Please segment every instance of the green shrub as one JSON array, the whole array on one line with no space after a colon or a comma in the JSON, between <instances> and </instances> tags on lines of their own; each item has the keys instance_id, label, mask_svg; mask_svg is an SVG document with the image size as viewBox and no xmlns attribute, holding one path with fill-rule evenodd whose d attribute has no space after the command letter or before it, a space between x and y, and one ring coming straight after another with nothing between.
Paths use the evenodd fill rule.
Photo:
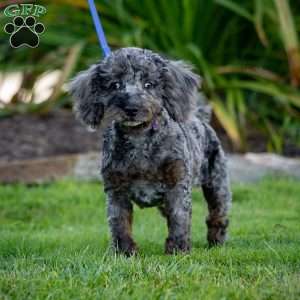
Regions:
<instances>
[{"instance_id":1,"label":"green shrub","mask_svg":"<svg viewBox=\"0 0 300 300\"><path fill-rule=\"evenodd\" d=\"M285 138L291 140L296 144L300 144L300 97L299 89L300 79L300 59L297 35L300 30L300 4L295 1L289 1L267 0L238 1L228 0L114 0L106 1L97 1L111 48L133 46L149 48L177 59L184 59L190 61L204 78L203 88L211 103L216 117L225 130L237 150L247 150L247 131L260 131L268 137L269 150L281 152ZM46 70L66 67L64 60L79 42L84 44L83 50L77 65L78 70L84 68L102 56L85 0L60 0L53 4L43 1L49 11L43 19L47 29L38 48L34 50L28 49L11 50L6 42L1 42L8 37L1 37L0 51L4 54L0 63L11 69L20 68L30 70L37 75ZM50 108L56 103L52 100Z\"/></svg>"}]
</instances>

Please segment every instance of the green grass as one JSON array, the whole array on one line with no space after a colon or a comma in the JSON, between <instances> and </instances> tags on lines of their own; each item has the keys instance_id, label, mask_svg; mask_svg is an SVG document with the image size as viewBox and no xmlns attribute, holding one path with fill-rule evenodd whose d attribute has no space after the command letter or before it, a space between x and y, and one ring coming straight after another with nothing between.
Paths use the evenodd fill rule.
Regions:
<instances>
[{"instance_id":1,"label":"green grass","mask_svg":"<svg viewBox=\"0 0 300 300\"><path fill-rule=\"evenodd\" d=\"M170 299L300 299L300 183L291 179L274 179L268 178L258 184L252 185L235 186L229 241L224 248L206 249L204 218L206 214L206 207L199 192L193 192L193 249L190 255L165 256L162 251L167 227L156 209L136 209L134 225L134 236L140 248L140 254L136 257L127 259L113 254L109 247L109 234L105 214L105 197L98 183L80 183L73 181L66 181L45 185L28 187L20 185L0 186L0 299Z\"/></svg>"}]
</instances>

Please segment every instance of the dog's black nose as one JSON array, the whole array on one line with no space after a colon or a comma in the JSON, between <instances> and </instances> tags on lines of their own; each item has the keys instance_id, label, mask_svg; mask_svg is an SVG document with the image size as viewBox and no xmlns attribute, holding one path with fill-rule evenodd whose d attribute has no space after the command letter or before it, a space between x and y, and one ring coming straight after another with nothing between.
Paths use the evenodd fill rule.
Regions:
<instances>
[{"instance_id":1,"label":"dog's black nose","mask_svg":"<svg viewBox=\"0 0 300 300\"><path fill-rule=\"evenodd\" d=\"M132 117L136 116L138 112L138 108L130 106L128 106L124 108L125 113L130 117Z\"/></svg>"}]
</instances>

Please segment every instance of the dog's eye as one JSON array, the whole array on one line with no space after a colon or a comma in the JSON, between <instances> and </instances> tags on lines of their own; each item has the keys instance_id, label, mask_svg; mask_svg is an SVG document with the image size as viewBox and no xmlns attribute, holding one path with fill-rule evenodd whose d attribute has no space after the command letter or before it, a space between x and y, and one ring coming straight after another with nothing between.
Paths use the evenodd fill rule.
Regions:
<instances>
[{"instance_id":1,"label":"dog's eye","mask_svg":"<svg viewBox=\"0 0 300 300\"><path fill-rule=\"evenodd\" d=\"M150 82L146 82L144 85L145 88L148 89L152 88L153 84Z\"/></svg>"},{"instance_id":2,"label":"dog's eye","mask_svg":"<svg viewBox=\"0 0 300 300\"><path fill-rule=\"evenodd\" d=\"M117 90L121 88L121 83L119 82L115 82L111 84L111 88L115 90Z\"/></svg>"}]
</instances>

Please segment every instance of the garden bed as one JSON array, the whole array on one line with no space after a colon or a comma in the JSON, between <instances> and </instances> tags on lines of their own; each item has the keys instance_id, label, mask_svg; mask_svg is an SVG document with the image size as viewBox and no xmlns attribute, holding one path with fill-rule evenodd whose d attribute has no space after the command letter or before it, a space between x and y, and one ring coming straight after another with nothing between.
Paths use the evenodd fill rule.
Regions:
<instances>
[{"instance_id":1,"label":"garden bed","mask_svg":"<svg viewBox=\"0 0 300 300\"><path fill-rule=\"evenodd\" d=\"M68 110L56 110L44 116L32 115L18 115L8 118L0 119L0 161L9 161L41 158L60 155L84 153L91 151L100 151L100 140L98 132L89 132L77 121L76 121L72 112ZM266 152L267 148L264 136L253 131L249 131L248 140L249 147L248 152ZM214 121L214 125L226 151L230 153L234 152L231 143L222 129ZM300 148L290 144L286 143L283 154L289 156L300 156Z\"/></svg>"},{"instance_id":2,"label":"garden bed","mask_svg":"<svg viewBox=\"0 0 300 300\"><path fill-rule=\"evenodd\" d=\"M69 154L84 153L90 151L100 151L100 141L98 133L88 132L75 118L72 112L67 110L60 110L51 112L45 116L33 115L18 115L0 120L0 161L9 161L42 158L53 156Z\"/></svg>"}]
</instances>

